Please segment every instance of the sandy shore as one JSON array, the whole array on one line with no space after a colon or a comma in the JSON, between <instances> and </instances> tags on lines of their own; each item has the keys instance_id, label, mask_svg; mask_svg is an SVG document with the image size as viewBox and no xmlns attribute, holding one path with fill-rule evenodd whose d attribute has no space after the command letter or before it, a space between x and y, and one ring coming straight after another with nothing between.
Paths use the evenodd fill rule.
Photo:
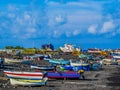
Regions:
<instances>
[{"instance_id":1,"label":"sandy shore","mask_svg":"<svg viewBox=\"0 0 120 90\"><path fill-rule=\"evenodd\" d=\"M86 79L84 80L80 79L82 80L49 80L47 84L47 86L40 86L34 87L30 87L16 86L18 87L12 86L10 85L9 80L4 79L7 77L3 74L2 69L0 72L0 85L0 90L120 90L120 70L119 72L120 66L118 65L110 65L108 66L103 66L103 70L97 71L86 71L85 74ZM3 78L1 78L1 77L5 77Z\"/></svg>"}]
</instances>

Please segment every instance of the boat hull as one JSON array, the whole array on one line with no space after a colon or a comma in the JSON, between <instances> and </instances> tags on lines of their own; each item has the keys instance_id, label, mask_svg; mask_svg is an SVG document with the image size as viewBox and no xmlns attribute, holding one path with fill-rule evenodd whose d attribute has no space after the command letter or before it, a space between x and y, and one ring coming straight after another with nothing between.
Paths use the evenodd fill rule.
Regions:
<instances>
[{"instance_id":1,"label":"boat hull","mask_svg":"<svg viewBox=\"0 0 120 90\"><path fill-rule=\"evenodd\" d=\"M4 71L4 73L9 77L7 78L12 78L25 79L38 80L42 79L44 75L44 73L40 72L24 72L10 71Z\"/></svg>"},{"instance_id":2,"label":"boat hull","mask_svg":"<svg viewBox=\"0 0 120 90\"><path fill-rule=\"evenodd\" d=\"M54 64L63 65L68 64L69 66L70 62L69 60L52 60L52 59L48 61L52 64Z\"/></svg>"},{"instance_id":3,"label":"boat hull","mask_svg":"<svg viewBox=\"0 0 120 90\"><path fill-rule=\"evenodd\" d=\"M70 71L72 72L68 71L70 72L47 72L47 77L51 79L59 79L62 78L60 79L68 78L75 79L79 79L81 75L76 72Z\"/></svg>"},{"instance_id":4,"label":"boat hull","mask_svg":"<svg viewBox=\"0 0 120 90\"><path fill-rule=\"evenodd\" d=\"M30 63L31 60L24 60L12 59L6 58L5 57L4 62L9 64L18 63Z\"/></svg>"},{"instance_id":5,"label":"boat hull","mask_svg":"<svg viewBox=\"0 0 120 90\"><path fill-rule=\"evenodd\" d=\"M46 70L54 70L56 68L53 66L35 66L31 65L31 67L30 65L31 69L36 69L48 71Z\"/></svg>"},{"instance_id":6,"label":"boat hull","mask_svg":"<svg viewBox=\"0 0 120 90\"><path fill-rule=\"evenodd\" d=\"M48 79L46 78L41 79L43 80L32 80L20 79L16 79L10 78L10 81L11 85L16 85L29 86L33 86L46 85L46 83Z\"/></svg>"}]
</instances>

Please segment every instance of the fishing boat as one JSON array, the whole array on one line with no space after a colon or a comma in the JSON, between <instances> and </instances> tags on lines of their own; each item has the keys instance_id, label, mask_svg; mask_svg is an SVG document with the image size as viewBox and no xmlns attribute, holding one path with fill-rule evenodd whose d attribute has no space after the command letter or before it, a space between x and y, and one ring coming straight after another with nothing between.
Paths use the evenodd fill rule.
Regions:
<instances>
[{"instance_id":1,"label":"fishing boat","mask_svg":"<svg viewBox=\"0 0 120 90\"><path fill-rule=\"evenodd\" d=\"M75 71L82 70L89 71L90 69L89 64L82 61L76 61L72 60L74 61L70 60L70 65L73 66L73 70Z\"/></svg>"},{"instance_id":2,"label":"fishing boat","mask_svg":"<svg viewBox=\"0 0 120 90\"><path fill-rule=\"evenodd\" d=\"M88 51L88 53L97 53L95 54L100 53L101 53L101 50L97 48L89 48Z\"/></svg>"},{"instance_id":3,"label":"fishing boat","mask_svg":"<svg viewBox=\"0 0 120 90\"><path fill-rule=\"evenodd\" d=\"M112 54L112 57L115 59L120 59L120 54Z\"/></svg>"},{"instance_id":4,"label":"fishing boat","mask_svg":"<svg viewBox=\"0 0 120 90\"><path fill-rule=\"evenodd\" d=\"M44 78L41 80L34 80L20 79L16 79L10 78L10 84L12 85L16 85L29 86L33 86L46 85L46 83L48 79L49 78L44 77L46 78Z\"/></svg>"},{"instance_id":5,"label":"fishing boat","mask_svg":"<svg viewBox=\"0 0 120 90\"><path fill-rule=\"evenodd\" d=\"M31 69L36 69L48 71L50 70L54 70L56 68L53 66L41 66L31 65L31 67L30 65Z\"/></svg>"},{"instance_id":6,"label":"fishing boat","mask_svg":"<svg viewBox=\"0 0 120 90\"><path fill-rule=\"evenodd\" d=\"M93 63L90 65L90 69L93 70L100 70L102 67L100 63Z\"/></svg>"},{"instance_id":7,"label":"fishing boat","mask_svg":"<svg viewBox=\"0 0 120 90\"><path fill-rule=\"evenodd\" d=\"M103 64L108 65L112 64L113 60L112 62L112 59L106 59L108 58L102 60L103 62Z\"/></svg>"},{"instance_id":8,"label":"fishing boat","mask_svg":"<svg viewBox=\"0 0 120 90\"><path fill-rule=\"evenodd\" d=\"M64 66L59 67L63 70L73 70L73 66L67 65L65 66Z\"/></svg>"},{"instance_id":9,"label":"fishing boat","mask_svg":"<svg viewBox=\"0 0 120 90\"><path fill-rule=\"evenodd\" d=\"M2 58L0 56L0 67L1 69L4 65L4 62Z\"/></svg>"},{"instance_id":10,"label":"fishing boat","mask_svg":"<svg viewBox=\"0 0 120 90\"><path fill-rule=\"evenodd\" d=\"M103 64L108 65L118 65L118 64L117 60L119 59L113 59L115 58L111 59L103 59Z\"/></svg>"},{"instance_id":11,"label":"fishing boat","mask_svg":"<svg viewBox=\"0 0 120 90\"><path fill-rule=\"evenodd\" d=\"M16 63L30 63L32 61L30 60L18 59L16 59L4 58L4 62L7 63L11 64Z\"/></svg>"},{"instance_id":12,"label":"fishing boat","mask_svg":"<svg viewBox=\"0 0 120 90\"><path fill-rule=\"evenodd\" d=\"M17 79L15 78L20 79L28 79L35 80L39 80L43 78L44 74L43 72L29 72L15 71L4 71L4 72L8 77L9 78L13 78Z\"/></svg>"},{"instance_id":13,"label":"fishing boat","mask_svg":"<svg viewBox=\"0 0 120 90\"><path fill-rule=\"evenodd\" d=\"M75 79L79 79L81 75L80 73L73 71L61 72L62 71L58 72L60 71L54 72L56 71L50 71L52 72L47 72L46 77L48 77L50 79L61 79L68 78Z\"/></svg>"},{"instance_id":14,"label":"fishing boat","mask_svg":"<svg viewBox=\"0 0 120 90\"><path fill-rule=\"evenodd\" d=\"M65 66L60 66L60 70L62 71L66 70L73 71L77 71L81 70L88 71L90 70L90 66L89 65L85 66L72 66L69 65Z\"/></svg>"},{"instance_id":15,"label":"fishing boat","mask_svg":"<svg viewBox=\"0 0 120 90\"><path fill-rule=\"evenodd\" d=\"M70 63L70 61L68 60L59 59L55 60L54 59L50 59L49 62L52 64L63 65L67 65L65 64L69 65Z\"/></svg>"},{"instance_id":16,"label":"fishing boat","mask_svg":"<svg viewBox=\"0 0 120 90\"><path fill-rule=\"evenodd\" d=\"M75 48L74 45L70 44L64 44L64 47L60 47L60 50L65 53L72 52L75 50L76 51L80 51L80 49L79 48Z\"/></svg>"},{"instance_id":17,"label":"fishing boat","mask_svg":"<svg viewBox=\"0 0 120 90\"><path fill-rule=\"evenodd\" d=\"M89 64L82 61L80 61L70 60L70 65L73 66L88 66Z\"/></svg>"},{"instance_id":18,"label":"fishing boat","mask_svg":"<svg viewBox=\"0 0 120 90\"><path fill-rule=\"evenodd\" d=\"M120 60L116 60L116 61L118 64L119 66L120 64Z\"/></svg>"}]
</instances>

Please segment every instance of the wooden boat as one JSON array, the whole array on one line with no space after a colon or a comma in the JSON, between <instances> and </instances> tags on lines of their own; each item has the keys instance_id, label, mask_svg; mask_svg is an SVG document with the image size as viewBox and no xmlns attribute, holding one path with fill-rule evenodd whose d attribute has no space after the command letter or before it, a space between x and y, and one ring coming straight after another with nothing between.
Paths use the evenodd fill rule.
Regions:
<instances>
[{"instance_id":1,"label":"wooden boat","mask_svg":"<svg viewBox=\"0 0 120 90\"><path fill-rule=\"evenodd\" d=\"M79 58L83 59L89 57L87 55L81 54L80 53Z\"/></svg>"},{"instance_id":2,"label":"wooden boat","mask_svg":"<svg viewBox=\"0 0 120 90\"><path fill-rule=\"evenodd\" d=\"M75 61L71 61L70 59L70 65L73 66L73 70L75 71L82 70L89 71L90 69L89 64L87 63L85 63L78 61L79 62Z\"/></svg>"},{"instance_id":3,"label":"wooden boat","mask_svg":"<svg viewBox=\"0 0 120 90\"><path fill-rule=\"evenodd\" d=\"M70 64L70 61L68 60L59 59L55 60L51 59L48 61L52 64L64 65L68 64L66 65Z\"/></svg>"},{"instance_id":4,"label":"wooden boat","mask_svg":"<svg viewBox=\"0 0 120 90\"><path fill-rule=\"evenodd\" d=\"M13 63L30 63L32 61L30 60L18 59L16 59L4 58L4 62L6 63L10 63L8 64Z\"/></svg>"},{"instance_id":5,"label":"wooden boat","mask_svg":"<svg viewBox=\"0 0 120 90\"><path fill-rule=\"evenodd\" d=\"M113 57L115 59L120 59L120 54L114 54Z\"/></svg>"},{"instance_id":6,"label":"wooden boat","mask_svg":"<svg viewBox=\"0 0 120 90\"><path fill-rule=\"evenodd\" d=\"M102 67L100 63L94 63L90 65L90 69L93 70L100 70Z\"/></svg>"},{"instance_id":7,"label":"wooden boat","mask_svg":"<svg viewBox=\"0 0 120 90\"><path fill-rule=\"evenodd\" d=\"M101 52L101 50L97 48L89 48L88 51L88 53L96 53L96 54Z\"/></svg>"},{"instance_id":8,"label":"wooden boat","mask_svg":"<svg viewBox=\"0 0 120 90\"><path fill-rule=\"evenodd\" d=\"M51 71L53 72L47 72L46 77L48 77L50 79L59 79L62 78L60 79L68 78L75 79L79 79L81 75L80 73L73 71L61 72L57 72Z\"/></svg>"},{"instance_id":9,"label":"wooden boat","mask_svg":"<svg viewBox=\"0 0 120 90\"><path fill-rule=\"evenodd\" d=\"M46 83L48 79L49 78L44 78L41 80L34 80L20 79L16 79L10 78L10 81L11 85L16 85L29 86L33 86L46 85Z\"/></svg>"},{"instance_id":10,"label":"wooden boat","mask_svg":"<svg viewBox=\"0 0 120 90\"><path fill-rule=\"evenodd\" d=\"M120 59L119 59L115 61L119 64L117 65L120 65Z\"/></svg>"},{"instance_id":11,"label":"wooden boat","mask_svg":"<svg viewBox=\"0 0 120 90\"><path fill-rule=\"evenodd\" d=\"M0 67L1 69L4 65L4 62L2 58L0 58Z\"/></svg>"},{"instance_id":12,"label":"wooden boat","mask_svg":"<svg viewBox=\"0 0 120 90\"><path fill-rule=\"evenodd\" d=\"M89 64L81 62L77 61L79 62L70 60L70 65L73 66L88 66Z\"/></svg>"},{"instance_id":13,"label":"wooden boat","mask_svg":"<svg viewBox=\"0 0 120 90\"><path fill-rule=\"evenodd\" d=\"M39 80L43 78L44 74L43 72L24 72L20 71L22 72L16 71L4 71L4 72L8 77L9 78L15 78L22 79L26 79Z\"/></svg>"},{"instance_id":14,"label":"wooden boat","mask_svg":"<svg viewBox=\"0 0 120 90\"><path fill-rule=\"evenodd\" d=\"M67 65L65 66L61 66L60 68L64 70L73 70L73 66Z\"/></svg>"},{"instance_id":15,"label":"wooden boat","mask_svg":"<svg viewBox=\"0 0 120 90\"><path fill-rule=\"evenodd\" d=\"M60 47L60 50L65 53L70 53L74 51L74 50L79 52L81 50L79 48L75 48L74 45L70 44L64 44L64 47Z\"/></svg>"},{"instance_id":16,"label":"wooden boat","mask_svg":"<svg viewBox=\"0 0 120 90\"><path fill-rule=\"evenodd\" d=\"M31 69L36 69L48 71L46 70L50 71L48 70L54 70L56 68L53 66L39 66L31 65L31 67L30 65Z\"/></svg>"},{"instance_id":17,"label":"wooden boat","mask_svg":"<svg viewBox=\"0 0 120 90\"><path fill-rule=\"evenodd\" d=\"M72 66L68 65L70 66L61 66L61 70L68 70L73 71L71 70L76 71L82 70L89 71L90 69L89 65L85 66Z\"/></svg>"},{"instance_id":18,"label":"wooden boat","mask_svg":"<svg viewBox=\"0 0 120 90\"><path fill-rule=\"evenodd\" d=\"M112 62L112 59L103 59L102 62L103 60L103 64L108 65L112 64L113 60Z\"/></svg>"},{"instance_id":19,"label":"wooden boat","mask_svg":"<svg viewBox=\"0 0 120 90\"><path fill-rule=\"evenodd\" d=\"M119 62L117 63L120 63L120 59L115 61Z\"/></svg>"}]
</instances>

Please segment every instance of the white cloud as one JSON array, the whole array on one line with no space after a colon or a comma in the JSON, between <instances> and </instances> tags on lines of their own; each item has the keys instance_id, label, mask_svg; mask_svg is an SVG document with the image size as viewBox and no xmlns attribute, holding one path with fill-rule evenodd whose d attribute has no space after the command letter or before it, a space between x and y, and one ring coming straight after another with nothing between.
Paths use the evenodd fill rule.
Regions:
<instances>
[{"instance_id":1,"label":"white cloud","mask_svg":"<svg viewBox=\"0 0 120 90\"><path fill-rule=\"evenodd\" d=\"M74 36L79 34L80 32L80 30L74 30L73 33Z\"/></svg>"},{"instance_id":2,"label":"white cloud","mask_svg":"<svg viewBox=\"0 0 120 90\"><path fill-rule=\"evenodd\" d=\"M25 13L24 15L24 19L28 20L32 17L30 15Z\"/></svg>"},{"instance_id":3,"label":"white cloud","mask_svg":"<svg viewBox=\"0 0 120 90\"><path fill-rule=\"evenodd\" d=\"M65 33L67 37L69 37L73 34L71 32L67 31Z\"/></svg>"},{"instance_id":4,"label":"white cloud","mask_svg":"<svg viewBox=\"0 0 120 90\"><path fill-rule=\"evenodd\" d=\"M91 25L88 29L88 33L95 34L97 33L97 30L96 30L98 26L99 25Z\"/></svg>"},{"instance_id":5,"label":"white cloud","mask_svg":"<svg viewBox=\"0 0 120 90\"><path fill-rule=\"evenodd\" d=\"M0 19L2 19L0 22L0 23L3 22L0 26L3 29L9 30L12 35L16 34L15 38L16 37L25 36L26 38L35 37L34 35L36 35L36 37L49 37L47 36L54 37L59 37L63 35L65 35L68 37L77 36L75 35L84 34L89 34L87 33L94 34L99 33L101 34L109 32L113 32L112 31L115 27L115 25L111 19L111 15L109 15L107 19L103 16L102 9L102 3L106 3L104 2L98 4L98 0L97 2L91 1L86 2L87 0L85 2L83 1L79 2L69 1L64 1L68 3L62 3L46 0L45 5L41 4L41 6L37 5L35 7L34 3L31 5L17 5L19 6L13 5L11 4L7 6L7 8L6 12L0 12ZM107 20L110 20L106 22L103 22ZM103 24L102 26L101 24L102 22ZM101 29L100 24L102 27ZM94 22L95 24L95 25L93 24ZM28 33L27 35L25 34Z\"/></svg>"},{"instance_id":6,"label":"white cloud","mask_svg":"<svg viewBox=\"0 0 120 90\"><path fill-rule=\"evenodd\" d=\"M67 23L67 15L64 13L59 13L54 15L54 11L53 14L49 16L49 18L48 25L53 28L53 27L57 28L55 27L58 26L56 27L61 26Z\"/></svg>"},{"instance_id":7,"label":"white cloud","mask_svg":"<svg viewBox=\"0 0 120 90\"><path fill-rule=\"evenodd\" d=\"M28 28L26 31L31 34L35 33L36 31L36 29L34 28Z\"/></svg>"},{"instance_id":8,"label":"white cloud","mask_svg":"<svg viewBox=\"0 0 120 90\"><path fill-rule=\"evenodd\" d=\"M16 15L12 13L8 13L8 17L11 18L15 18L16 16Z\"/></svg>"},{"instance_id":9,"label":"white cloud","mask_svg":"<svg viewBox=\"0 0 120 90\"><path fill-rule=\"evenodd\" d=\"M52 6L56 6L60 5L60 3L51 1L50 2L49 0L48 5Z\"/></svg>"},{"instance_id":10,"label":"white cloud","mask_svg":"<svg viewBox=\"0 0 120 90\"><path fill-rule=\"evenodd\" d=\"M104 33L111 32L115 27L114 23L112 22L114 21L108 21L104 22L101 30L100 33Z\"/></svg>"},{"instance_id":11,"label":"white cloud","mask_svg":"<svg viewBox=\"0 0 120 90\"><path fill-rule=\"evenodd\" d=\"M55 22L63 22L64 20L61 15L57 15L59 16L56 16L55 20L57 21Z\"/></svg>"},{"instance_id":12,"label":"white cloud","mask_svg":"<svg viewBox=\"0 0 120 90\"><path fill-rule=\"evenodd\" d=\"M67 23L67 15L64 14L66 13L64 13L57 15L55 18L55 23L58 25L62 25L66 23Z\"/></svg>"},{"instance_id":13,"label":"white cloud","mask_svg":"<svg viewBox=\"0 0 120 90\"><path fill-rule=\"evenodd\" d=\"M53 37L57 38L61 35L60 30L54 30L53 33Z\"/></svg>"},{"instance_id":14,"label":"white cloud","mask_svg":"<svg viewBox=\"0 0 120 90\"><path fill-rule=\"evenodd\" d=\"M10 4L9 3L7 7L9 11L13 11L13 12L19 9L15 6L16 5Z\"/></svg>"}]
</instances>

